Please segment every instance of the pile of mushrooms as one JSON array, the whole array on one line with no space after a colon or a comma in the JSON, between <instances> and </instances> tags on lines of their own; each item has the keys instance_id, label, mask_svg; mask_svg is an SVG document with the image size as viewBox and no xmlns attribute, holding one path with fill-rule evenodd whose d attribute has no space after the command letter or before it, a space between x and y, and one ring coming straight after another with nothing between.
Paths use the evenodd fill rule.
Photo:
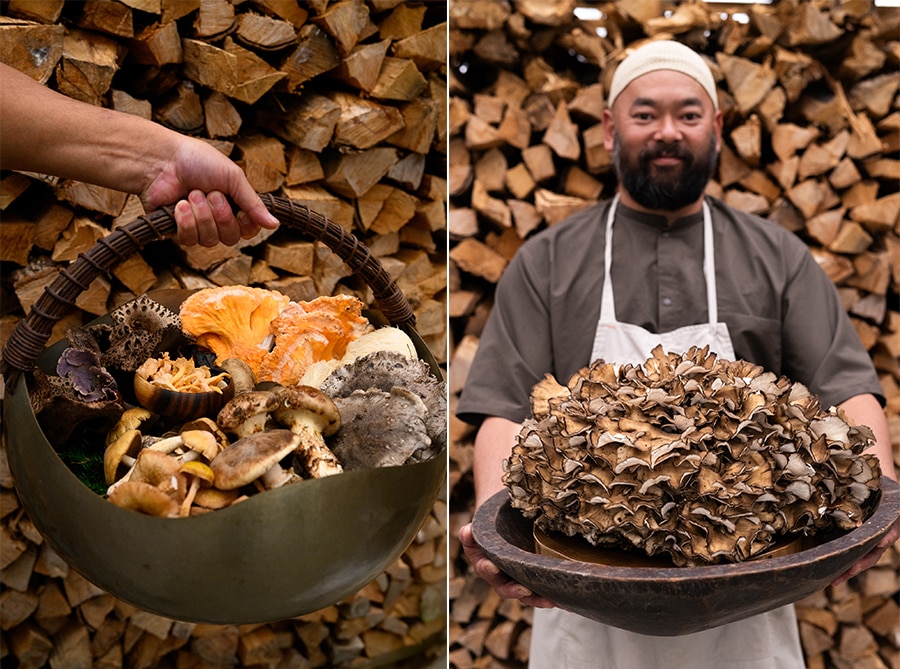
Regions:
<instances>
[{"instance_id":1,"label":"pile of mushrooms","mask_svg":"<svg viewBox=\"0 0 900 669\"><path fill-rule=\"evenodd\" d=\"M742 561L767 551L781 538L857 528L871 511L881 479L877 458L862 452L875 442L870 428L850 424L838 408L824 409L806 387L747 362L722 360L704 348L692 348L683 355L667 354L658 346L642 365L613 365L599 360L575 374L564 387L548 374L532 391L532 417L525 422L503 470L512 504L543 530L581 536L595 546L624 548L650 555L668 555L676 565L687 566Z\"/></svg>"},{"instance_id":2,"label":"pile of mushrooms","mask_svg":"<svg viewBox=\"0 0 900 669\"><path fill-rule=\"evenodd\" d=\"M168 517L186 517L230 505L255 494L311 478L320 478L358 469L399 465L430 459L445 446L446 387L417 356L411 338L395 327L363 330L354 326L358 333L340 346L341 356L316 358L305 366L299 382L282 385L269 379L260 380L250 363L240 357L213 357L221 375L227 376L235 394L218 411L183 422L139 407L126 409L107 436L103 467L109 501L146 514ZM156 366L153 359L140 368ZM351 310L351 320L355 323L355 309Z\"/></svg>"},{"instance_id":3,"label":"pile of mushrooms","mask_svg":"<svg viewBox=\"0 0 900 669\"><path fill-rule=\"evenodd\" d=\"M109 315L109 321L71 329L66 332L68 348L64 349L57 364L57 376L46 375L36 366L29 378L29 394L33 411L44 433L52 443L58 446L67 442L80 426L113 420L125 410L118 382L123 378L129 378L143 362L168 350L175 350L191 341L182 330L179 315L147 296L141 296L114 309ZM120 373L118 381L113 372Z\"/></svg>"}]
</instances>

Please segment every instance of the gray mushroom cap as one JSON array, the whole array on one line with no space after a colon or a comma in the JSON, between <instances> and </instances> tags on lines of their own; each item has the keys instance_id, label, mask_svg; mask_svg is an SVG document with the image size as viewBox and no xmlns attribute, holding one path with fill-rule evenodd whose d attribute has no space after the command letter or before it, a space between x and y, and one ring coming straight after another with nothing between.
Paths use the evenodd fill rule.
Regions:
<instances>
[{"instance_id":1,"label":"gray mushroom cap","mask_svg":"<svg viewBox=\"0 0 900 669\"><path fill-rule=\"evenodd\" d=\"M419 397L426 407L425 425L435 453L446 445L447 413L447 395L446 384L432 373L427 363L418 359L411 359L394 351L377 351L356 359L353 363L341 367L328 376L322 386L322 391L335 399L348 397L357 390L364 391L374 388L389 394L394 387L405 388Z\"/></svg>"},{"instance_id":2,"label":"gray mushroom cap","mask_svg":"<svg viewBox=\"0 0 900 669\"><path fill-rule=\"evenodd\" d=\"M355 391L347 397L337 398L335 402L342 414L343 426L330 441L330 446L347 471L377 467L402 465L413 459L427 459L421 455L431 450L431 440L428 436L425 423L427 412L424 402L414 393L403 388L393 387L389 393L375 388Z\"/></svg>"},{"instance_id":3,"label":"gray mushroom cap","mask_svg":"<svg viewBox=\"0 0 900 669\"><path fill-rule=\"evenodd\" d=\"M252 482L264 474L281 460L296 450L300 438L289 430L270 430L252 434L240 439L217 455L210 464L214 474L215 486L222 490L233 490Z\"/></svg>"},{"instance_id":4,"label":"gray mushroom cap","mask_svg":"<svg viewBox=\"0 0 900 669\"><path fill-rule=\"evenodd\" d=\"M300 424L304 424L326 436L334 434L341 427L341 415L332 399L320 390L310 386L298 385L284 388L277 393L275 406L272 413L275 420L284 426L294 429Z\"/></svg>"}]
</instances>

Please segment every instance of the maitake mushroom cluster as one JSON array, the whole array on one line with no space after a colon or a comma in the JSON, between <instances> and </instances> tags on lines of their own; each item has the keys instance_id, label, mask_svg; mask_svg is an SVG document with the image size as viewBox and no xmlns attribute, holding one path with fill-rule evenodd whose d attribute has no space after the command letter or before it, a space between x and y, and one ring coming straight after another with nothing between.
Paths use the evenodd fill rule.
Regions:
<instances>
[{"instance_id":1,"label":"maitake mushroom cluster","mask_svg":"<svg viewBox=\"0 0 900 669\"><path fill-rule=\"evenodd\" d=\"M524 423L510 458L505 463L504 480L513 504L542 529L583 536L593 545L635 549L651 556L667 554L676 565L687 566L740 561L759 555L783 537L857 528L866 518L881 482L877 458L862 452L875 442L870 428L850 425L838 408L824 409L806 387L747 362L722 360L704 348L692 348L683 355L667 354L658 346L643 365L615 365L599 361L577 372L564 387L548 374L532 391L532 417Z\"/></svg>"},{"instance_id":2,"label":"maitake mushroom cluster","mask_svg":"<svg viewBox=\"0 0 900 669\"><path fill-rule=\"evenodd\" d=\"M346 295L295 304L273 291L232 286L200 291L189 298L174 321L185 323L183 337L210 351L209 361L216 364L216 374L189 358L171 357L168 350L146 360L147 348L131 355L141 357L135 380L136 399L146 407L120 407L114 427L107 433L103 467L109 501L149 515L172 517L193 515L230 505L251 495L306 479L329 476L356 469L401 465L431 458L445 446L446 387L418 357L412 339L396 327L374 328L361 314L362 302ZM234 394L220 409L210 412L204 398L211 383L227 379ZM87 369L95 376L103 369L96 358L67 352L63 357L67 365ZM159 403L159 407L173 407L171 415L143 400L154 397L155 388L184 394L183 401ZM196 414L187 419L183 409L198 406ZM73 340L86 341L85 333L71 334ZM80 386L94 388L86 380L76 379Z\"/></svg>"}]
</instances>

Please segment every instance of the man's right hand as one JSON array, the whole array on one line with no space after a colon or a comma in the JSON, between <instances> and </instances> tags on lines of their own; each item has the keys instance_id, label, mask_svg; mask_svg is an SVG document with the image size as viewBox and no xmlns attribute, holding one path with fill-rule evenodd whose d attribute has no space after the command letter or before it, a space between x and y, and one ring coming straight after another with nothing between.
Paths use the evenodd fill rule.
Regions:
<instances>
[{"instance_id":1,"label":"man's right hand","mask_svg":"<svg viewBox=\"0 0 900 669\"><path fill-rule=\"evenodd\" d=\"M553 608L557 606L551 601L533 593L525 586L511 579L502 572L498 568L486 555L473 539L471 524L466 524L459 529L458 537L465 554L475 573L492 587L502 599L518 599L524 604L539 608Z\"/></svg>"}]
</instances>

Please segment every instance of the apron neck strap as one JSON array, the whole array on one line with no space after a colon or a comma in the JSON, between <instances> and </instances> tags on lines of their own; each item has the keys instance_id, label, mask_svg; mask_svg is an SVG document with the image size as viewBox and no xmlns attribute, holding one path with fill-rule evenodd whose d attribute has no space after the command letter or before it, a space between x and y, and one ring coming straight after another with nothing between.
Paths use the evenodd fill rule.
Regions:
<instances>
[{"instance_id":1,"label":"apron neck strap","mask_svg":"<svg viewBox=\"0 0 900 669\"><path fill-rule=\"evenodd\" d=\"M604 267L604 276L601 299L600 321L606 323L616 322L615 304L611 276L612 254L612 239L613 225L620 198L618 192L610 203L605 228ZM710 210L705 198L702 203L703 223L704 255L703 268L706 283L707 305L710 324L716 324L718 319L713 232Z\"/></svg>"}]
</instances>

